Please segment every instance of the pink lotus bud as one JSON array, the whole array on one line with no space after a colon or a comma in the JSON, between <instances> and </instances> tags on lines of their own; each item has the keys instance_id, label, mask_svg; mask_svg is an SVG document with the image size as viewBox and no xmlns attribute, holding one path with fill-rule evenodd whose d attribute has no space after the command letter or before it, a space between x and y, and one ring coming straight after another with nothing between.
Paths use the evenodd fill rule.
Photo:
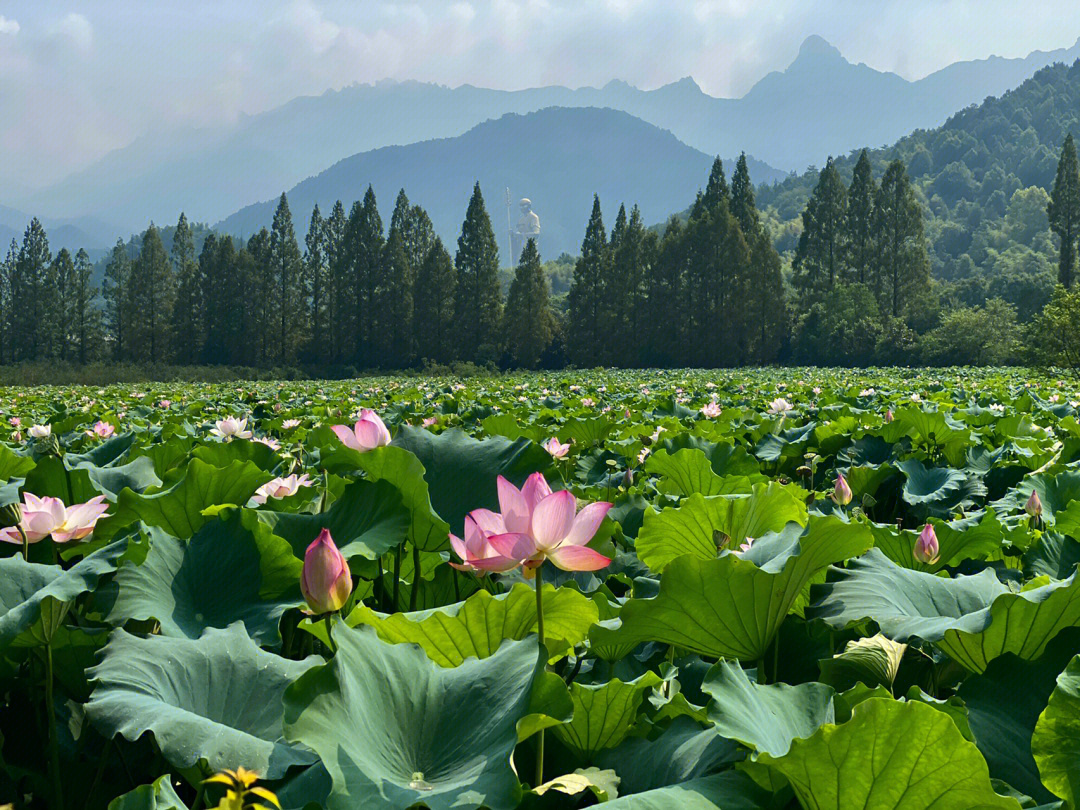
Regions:
<instances>
[{"instance_id":1,"label":"pink lotus bud","mask_svg":"<svg viewBox=\"0 0 1080 810\"><path fill-rule=\"evenodd\" d=\"M837 475L834 487L833 497L836 503L842 506L848 505L851 501L853 496L850 487L842 473Z\"/></svg>"},{"instance_id":2,"label":"pink lotus bud","mask_svg":"<svg viewBox=\"0 0 1080 810\"><path fill-rule=\"evenodd\" d=\"M353 587L351 574L346 561L334 542L328 529L324 528L306 550L300 582L303 595L312 611L317 614L324 614L338 611L342 608L350 595Z\"/></svg>"},{"instance_id":3,"label":"pink lotus bud","mask_svg":"<svg viewBox=\"0 0 1080 810\"><path fill-rule=\"evenodd\" d=\"M1027 514L1033 517L1041 517L1043 511L1043 507L1037 491L1033 490L1024 507Z\"/></svg>"},{"instance_id":4,"label":"pink lotus bud","mask_svg":"<svg viewBox=\"0 0 1080 810\"><path fill-rule=\"evenodd\" d=\"M934 564L938 561L940 552L939 545L933 526L927 523L924 527L916 543L914 550L914 556L919 562L930 565Z\"/></svg>"},{"instance_id":5,"label":"pink lotus bud","mask_svg":"<svg viewBox=\"0 0 1080 810\"><path fill-rule=\"evenodd\" d=\"M892 409L887 409L884 419L885 423L891 423L894 419L894 415Z\"/></svg>"}]
</instances>

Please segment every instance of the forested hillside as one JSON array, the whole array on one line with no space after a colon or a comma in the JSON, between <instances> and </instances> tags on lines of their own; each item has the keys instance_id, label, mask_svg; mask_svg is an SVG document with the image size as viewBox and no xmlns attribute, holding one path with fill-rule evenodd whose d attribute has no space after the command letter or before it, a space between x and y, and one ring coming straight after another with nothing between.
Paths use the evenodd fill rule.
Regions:
<instances>
[{"instance_id":1,"label":"forested hillside","mask_svg":"<svg viewBox=\"0 0 1080 810\"><path fill-rule=\"evenodd\" d=\"M937 290L946 303L976 305L996 296L1014 305L1023 321L1045 305L1057 279L1057 245L1049 228L1046 209L1063 141L1069 132L1080 135L1080 64L1057 64L1041 70L1017 89L957 113L941 128L914 132L891 146L866 152L875 176L882 177L890 160L903 160L926 215L925 228L932 276L941 283ZM802 226L801 215L820 176L813 168L772 187L760 189L758 199L770 221L778 249L790 259L794 256ZM833 163L845 185L850 183L859 152L836 158Z\"/></svg>"}]
</instances>

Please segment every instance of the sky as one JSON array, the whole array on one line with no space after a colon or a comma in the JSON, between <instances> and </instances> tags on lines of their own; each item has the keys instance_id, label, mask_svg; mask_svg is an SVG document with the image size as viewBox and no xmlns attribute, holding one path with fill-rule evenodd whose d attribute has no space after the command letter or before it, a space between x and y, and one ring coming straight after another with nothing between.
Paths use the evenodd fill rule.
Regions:
<instances>
[{"instance_id":1,"label":"sky","mask_svg":"<svg viewBox=\"0 0 1080 810\"><path fill-rule=\"evenodd\" d=\"M231 0L0 0L0 199L52 183L141 136L183 127L225 127L298 96L389 78L514 89L547 84L600 86L615 78L648 89L691 75L708 94L739 97L769 71L786 68L807 36L818 34L837 46L848 60L916 79L956 61L998 55L1011 57L1071 46L1080 35L1074 0L721 0Z\"/></svg>"}]
</instances>

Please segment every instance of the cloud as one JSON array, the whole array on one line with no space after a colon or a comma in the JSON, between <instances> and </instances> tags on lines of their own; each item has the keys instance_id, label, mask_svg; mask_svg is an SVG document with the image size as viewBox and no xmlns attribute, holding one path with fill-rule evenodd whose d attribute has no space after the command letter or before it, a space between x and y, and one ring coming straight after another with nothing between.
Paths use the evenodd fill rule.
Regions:
<instances>
[{"instance_id":1,"label":"cloud","mask_svg":"<svg viewBox=\"0 0 1080 810\"><path fill-rule=\"evenodd\" d=\"M72 12L63 17L56 26L57 33L66 39L79 50L85 53L91 50L93 43L93 27L87 18L81 14Z\"/></svg>"},{"instance_id":2,"label":"cloud","mask_svg":"<svg viewBox=\"0 0 1080 810\"><path fill-rule=\"evenodd\" d=\"M0 15L0 35L14 35L18 33L20 29L19 23L13 19L8 19L2 15Z\"/></svg>"}]
</instances>

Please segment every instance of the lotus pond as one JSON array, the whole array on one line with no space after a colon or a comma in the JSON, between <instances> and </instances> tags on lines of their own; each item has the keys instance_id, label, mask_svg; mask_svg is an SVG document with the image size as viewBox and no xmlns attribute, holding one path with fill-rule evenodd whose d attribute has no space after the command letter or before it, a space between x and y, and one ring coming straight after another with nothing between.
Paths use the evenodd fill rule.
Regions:
<instances>
[{"instance_id":1,"label":"lotus pond","mask_svg":"<svg viewBox=\"0 0 1080 810\"><path fill-rule=\"evenodd\" d=\"M769 371L586 372L468 379L377 378L337 383L184 384L0 390L0 737L0 801L22 808L199 810L203 808L551 808L828 809L1077 807L1080 796L1080 383L1017 371Z\"/></svg>"}]
</instances>

